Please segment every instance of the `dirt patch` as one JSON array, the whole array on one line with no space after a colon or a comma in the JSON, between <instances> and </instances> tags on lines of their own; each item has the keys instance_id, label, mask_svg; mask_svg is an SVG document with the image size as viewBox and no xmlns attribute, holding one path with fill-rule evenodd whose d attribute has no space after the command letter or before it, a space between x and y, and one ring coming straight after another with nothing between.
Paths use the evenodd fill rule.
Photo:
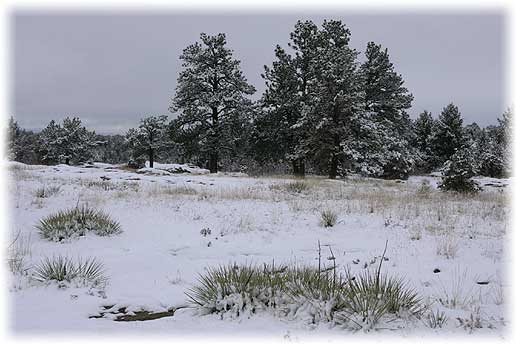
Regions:
<instances>
[{"instance_id":1,"label":"dirt patch","mask_svg":"<svg viewBox=\"0 0 516 344\"><path fill-rule=\"evenodd\" d=\"M126 307L117 308L113 305L108 306L102 306L103 310L96 315L89 316L89 318L106 318L106 314L111 314L117 316L112 319L115 321L146 321L159 319L165 317L169 317L174 316L176 309L186 308L186 306L173 307L168 309L167 311L158 312L154 312L143 310L131 312L128 312Z\"/></svg>"}]
</instances>

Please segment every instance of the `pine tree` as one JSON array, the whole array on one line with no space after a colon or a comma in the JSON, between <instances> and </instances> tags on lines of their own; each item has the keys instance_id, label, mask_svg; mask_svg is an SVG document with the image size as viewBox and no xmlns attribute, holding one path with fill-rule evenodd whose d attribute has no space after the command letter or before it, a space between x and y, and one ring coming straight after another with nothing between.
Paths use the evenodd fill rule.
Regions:
<instances>
[{"instance_id":1,"label":"pine tree","mask_svg":"<svg viewBox=\"0 0 516 344\"><path fill-rule=\"evenodd\" d=\"M457 106L450 102L442 111L435 124L434 134L431 139L432 147L436 157L436 166L433 167L441 166L446 161L450 159L453 154L464 145L465 142L463 134L463 120Z\"/></svg>"},{"instance_id":2,"label":"pine tree","mask_svg":"<svg viewBox=\"0 0 516 344\"><path fill-rule=\"evenodd\" d=\"M498 178L505 177L510 174L510 118L511 114L510 109L503 114L501 120L499 117L497 126L489 126L483 130L482 141L477 144L481 147L479 158L481 163L480 170L481 174L486 176Z\"/></svg>"},{"instance_id":3,"label":"pine tree","mask_svg":"<svg viewBox=\"0 0 516 344\"><path fill-rule=\"evenodd\" d=\"M260 102L261 110L255 122L255 128L253 132L254 153L258 161L264 161L268 159L275 161L279 161L291 159L293 170L297 173L297 166L295 153L301 145L302 138L301 131L295 126L299 120L301 113L300 97L298 92L300 85L297 78L296 70L291 56L278 45L275 50L276 61L274 61L271 67L265 66L262 77L265 81L266 88Z\"/></svg>"},{"instance_id":4,"label":"pine tree","mask_svg":"<svg viewBox=\"0 0 516 344\"><path fill-rule=\"evenodd\" d=\"M297 81L297 93L295 97L297 110L299 114L290 129L296 131L297 140L295 148L288 158L293 162L294 175L304 177L306 170L306 163L308 151L308 140L311 127L310 119L313 113L317 99L315 94L317 79L317 65L321 48L322 50L320 36L318 26L309 20L307 21L298 21L295 25L294 29L290 34L290 41L287 45L294 51L293 62L296 71Z\"/></svg>"},{"instance_id":5,"label":"pine tree","mask_svg":"<svg viewBox=\"0 0 516 344\"><path fill-rule=\"evenodd\" d=\"M358 64L357 59L358 53L349 47L350 31L339 21L332 20L323 22L319 35L319 44L316 63L314 68L317 79L313 88L312 112L310 118L312 131L308 139L309 147L314 159L320 161L328 172L330 179L335 179L342 164L349 165L349 161L350 153L344 149L352 139L352 123L360 113L362 100L361 84L357 70Z\"/></svg>"},{"instance_id":6,"label":"pine tree","mask_svg":"<svg viewBox=\"0 0 516 344\"><path fill-rule=\"evenodd\" d=\"M276 58L271 67L265 66L265 72L262 76L265 80L267 88L261 100L262 113L256 121L255 144L257 153L263 152L275 160L288 160L292 166L293 174L301 177L305 176L308 150L308 141L310 126L310 117L313 112L316 70L320 45L320 37L317 26L311 21L298 21L290 35L288 46L292 51L292 56L278 45L275 50Z\"/></svg>"},{"instance_id":7,"label":"pine tree","mask_svg":"<svg viewBox=\"0 0 516 344\"><path fill-rule=\"evenodd\" d=\"M364 147L366 151L361 153L365 158L364 163L374 166L380 166L382 169L372 168L383 178L398 178L407 179L414 162L414 151L409 145L411 122L405 110L410 108L413 97L403 85L403 79L395 70L389 59L388 50L373 42L369 42L365 54L366 60L360 67L365 95L364 108L374 122L377 133L369 133L370 136L377 136L372 142Z\"/></svg>"},{"instance_id":8,"label":"pine tree","mask_svg":"<svg viewBox=\"0 0 516 344\"><path fill-rule=\"evenodd\" d=\"M130 148L131 146L133 160L138 160L142 155L146 155L149 160L150 169L154 167L154 163L156 156L167 144L167 116L162 115L160 116L152 116L142 119L138 128L137 129L131 128L126 134L126 139Z\"/></svg>"},{"instance_id":9,"label":"pine tree","mask_svg":"<svg viewBox=\"0 0 516 344\"><path fill-rule=\"evenodd\" d=\"M95 139L96 141L96 145L93 150L93 159L96 161L101 161L106 163L117 164L124 163L128 162L130 158L129 151L130 150L127 143L125 135L116 134L112 135L105 134L103 135L97 134Z\"/></svg>"},{"instance_id":10,"label":"pine tree","mask_svg":"<svg viewBox=\"0 0 516 344\"><path fill-rule=\"evenodd\" d=\"M42 156L42 161L46 163L63 163L68 164L86 161L92 156L92 148L96 145L95 132L89 131L83 126L81 120L77 117L71 118L67 117L63 120L62 125L58 124L53 120L42 131L39 136L40 140L38 150Z\"/></svg>"},{"instance_id":11,"label":"pine tree","mask_svg":"<svg viewBox=\"0 0 516 344\"><path fill-rule=\"evenodd\" d=\"M470 147L466 146L462 146L446 161L442 169L443 178L441 183L437 186L444 191L471 192L476 192L480 190L480 188L476 182L471 178L478 174L478 164L474 157L474 153Z\"/></svg>"},{"instance_id":12,"label":"pine tree","mask_svg":"<svg viewBox=\"0 0 516 344\"><path fill-rule=\"evenodd\" d=\"M7 143L7 158L10 160L18 161L18 158L20 155L22 147L20 147L21 130L17 123L11 115L8 122Z\"/></svg>"},{"instance_id":13,"label":"pine tree","mask_svg":"<svg viewBox=\"0 0 516 344\"><path fill-rule=\"evenodd\" d=\"M434 127L434 121L431 113L425 110L419 116L415 121L413 126L414 130L414 138L413 145L418 149L419 155L417 164L416 164L419 170L426 173L431 172L431 167L434 164L433 159L434 159L433 154L431 143L431 138L433 133Z\"/></svg>"},{"instance_id":14,"label":"pine tree","mask_svg":"<svg viewBox=\"0 0 516 344\"><path fill-rule=\"evenodd\" d=\"M225 34L210 36L203 33L200 36L201 42L197 42L185 48L180 58L183 62L183 69L180 73L176 92L170 111L181 111L178 118L181 128L196 133L195 139L201 152L208 155L210 173L216 173L221 152L227 150L229 137L226 135L233 118L248 112L252 102L245 96L252 95L255 91L254 87L249 85L240 68L240 62L234 58L231 50L226 47L226 39Z\"/></svg>"}]
</instances>

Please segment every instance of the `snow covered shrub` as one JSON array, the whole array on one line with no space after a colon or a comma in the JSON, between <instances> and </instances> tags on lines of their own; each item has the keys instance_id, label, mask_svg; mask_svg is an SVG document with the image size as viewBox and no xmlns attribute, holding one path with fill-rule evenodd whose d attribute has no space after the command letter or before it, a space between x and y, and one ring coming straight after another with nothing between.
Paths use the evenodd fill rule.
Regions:
<instances>
[{"instance_id":1,"label":"snow covered shrub","mask_svg":"<svg viewBox=\"0 0 516 344\"><path fill-rule=\"evenodd\" d=\"M432 189L428 180L427 179L423 179L420 186L417 190L418 195L424 197L428 197L428 196Z\"/></svg>"},{"instance_id":2,"label":"snow covered shrub","mask_svg":"<svg viewBox=\"0 0 516 344\"><path fill-rule=\"evenodd\" d=\"M483 319L481 318L480 311L480 307L478 306L470 313L469 317L461 318L463 317L457 317L458 323L459 321L460 326L467 330L471 333L476 329L482 328L484 327L483 323Z\"/></svg>"},{"instance_id":3,"label":"snow covered shrub","mask_svg":"<svg viewBox=\"0 0 516 344\"><path fill-rule=\"evenodd\" d=\"M52 196L56 194L60 191L60 187L58 186L45 186L38 188L35 192L35 196L39 198L47 198Z\"/></svg>"},{"instance_id":4,"label":"snow covered shrub","mask_svg":"<svg viewBox=\"0 0 516 344\"><path fill-rule=\"evenodd\" d=\"M112 219L109 215L99 210L93 209L86 206L81 206L58 212L40 220L36 227L43 237L55 241L61 241L68 238L83 236L89 231L93 231L96 235L105 236L121 233L120 224Z\"/></svg>"},{"instance_id":5,"label":"snow covered shrub","mask_svg":"<svg viewBox=\"0 0 516 344\"><path fill-rule=\"evenodd\" d=\"M234 316L249 315L261 310L272 310L274 314L291 318L308 320L312 325L322 322L329 322L347 328L369 330L383 320L387 322L408 316L420 316L425 309L420 297L416 292L408 287L402 279L382 275L379 267L375 272L368 271L355 277L348 271L343 275L337 272L335 266L331 268L295 267L283 267L276 269L266 266L262 267L229 265L207 270L206 274L200 277L199 284L186 293L191 302L195 304L203 314L218 313Z\"/></svg>"},{"instance_id":6,"label":"snow covered shrub","mask_svg":"<svg viewBox=\"0 0 516 344\"><path fill-rule=\"evenodd\" d=\"M381 274L381 265L375 270L368 270L356 276L352 276L349 271L346 274L346 281L345 296L342 311L335 315L336 317L348 323L351 327L366 330L374 328L380 321L384 320L388 322L405 315L419 317L425 310L425 306L421 298L416 291L408 287L403 279L395 277L389 277L385 274Z\"/></svg>"},{"instance_id":7,"label":"snow covered shrub","mask_svg":"<svg viewBox=\"0 0 516 344\"><path fill-rule=\"evenodd\" d=\"M473 294L474 292L473 287L469 282L467 269L462 271L457 268L454 272L451 282L441 285L440 295L437 299L439 303L448 308L452 309L463 308L470 305L474 300ZM467 288L468 284L471 287Z\"/></svg>"},{"instance_id":8,"label":"snow covered shrub","mask_svg":"<svg viewBox=\"0 0 516 344\"><path fill-rule=\"evenodd\" d=\"M296 182L287 183L285 186L286 190L289 192L296 193L300 193L309 189L311 187L310 186L307 182L303 181L294 181Z\"/></svg>"},{"instance_id":9,"label":"snow covered shrub","mask_svg":"<svg viewBox=\"0 0 516 344\"><path fill-rule=\"evenodd\" d=\"M28 269L26 260L27 256L31 256L31 249L30 236L26 237L22 236L18 233L8 248L7 257L7 261L9 269L13 274L25 274Z\"/></svg>"},{"instance_id":10,"label":"snow covered shrub","mask_svg":"<svg viewBox=\"0 0 516 344\"><path fill-rule=\"evenodd\" d=\"M276 269L265 266L261 268L251 265L244 266L234 265L223 266L208 269L205 275L201 275L199 279L199 285L192 288L186 294L190 301L197 305L203 313L229 313L238 316L244 312L254 313L259 309L263 309L267 307L274 307L277 303L277 297L281 297L282 284L284 283L281 273L285 268Z\"/></svg>"},{"instance_id":11,"label":"snow covered shrub","mask_svg":"<svg viewBox=\"0 0 516 344\"><path fill-rule=\"evenodd\" d=\"M468 147L463 147L454 153L450 159L446 161L442 169L443 178L441 183L437 186L444 191L472 192L476 192L480 190L480 188L476 182L471 179L477 174L477 164L474 160L474 155Z\"/></svg>"},{"instance_id":12,"label":"snow covered shrub","mask_svg":"<svg viewBox=\"0 0 516 344\"><path fill-rule=\"evenodd\" d=\"M338 219L338 215L332 210L325 210L321 212L321 218L320 222L321 226L326 227L324 228L332 227L336 224Z\"/></svg>"},{"instance_id":13,"label":"snow covered shrub","mask_svg":"<svg viewBox=\"0 0 516 344\"><path fill-rule=\"evenodd\" d=\"M448 319L448 318L444 312L440 312L438 309L436 312L430 311L427 316L426 323L431 329L441 328L447 323Z\"/></svg>"},{"instance_id":14,"label":"snow covered shrub","mask_svg":"<svg viewBox=\"0 0 516 344\"><path fill-rule=\"evenodd\" d=\"M325 268L320 270L312 267L299 267L290 269L287 276L286 291L288 304L285 308L284 314L294 318L305 320L312 324L317 324L321 322L334 322L336 314L343 311L345 306L346 290L346 281L341 274L336 272L335 267L331 268Z\"/></svg>"},{"instance_id":15,"label":"snow covered shrub","mask_svg":"<svg viewBox=\"0 0 516 344\"><path fill-rule=\"evenodd\" d=\"M459 249L459 244L457 239L448 236L439 240L437 246L437 255L443 256L447 259L452 259L456 257Z\"/></svg>"},{"instance_id":16,"label":"snow covered shrub","mask_svg":"<svg viewBox=\"0 0 516 344\"><path fill-rule=\"evenodd\" d=\"M421 240L422 236L422 231L421 227L417 226L415 227L411 227L409 230L409 236L410 240Z\"/></svg>"},{"instance_id":17,"label":"snow covered shrub","mask_svg":"<svg viewBox=\"0 0 516 344\"><path fill-rule=\"evenodd\" d=\"M34 269L32 277L36 280L43 282L57 281L58 282L71 282L75 280L85 285L100 286L107 282L104 269L103 264L98 261L94 258L90 258L85 260L80 260L76 262L70 258L65 256L56 256L58 257L46 258L38 265Z\"/></svg>"}]
</instances>

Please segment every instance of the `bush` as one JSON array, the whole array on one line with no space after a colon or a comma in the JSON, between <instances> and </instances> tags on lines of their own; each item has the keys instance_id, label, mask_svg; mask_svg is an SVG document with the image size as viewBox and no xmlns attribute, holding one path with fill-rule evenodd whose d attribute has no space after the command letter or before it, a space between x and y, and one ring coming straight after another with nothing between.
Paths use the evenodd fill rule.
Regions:
<instances>
[{"instance_id":1,"label":"bush","mask_svg":"<svg viewBox=\"0 0 516 344\"><path fill-rule=\"evenodd\" d=\"M421 184L417 191L418 194L423 197L427 197L431 191L432 189L428 180L427 179L423 179Z\"/></svg>"},{"instance_id":2,"label":"bush","mask_svg":"<svg viewBox=\"0 0 516 344\"><path fill-rule=\"evenodd\" d=\"M57 194L60 191L60 187L58 186L45 186L38 188L35 192L35 196L39 198L47 198Z\"/></svg>"},{"instance_id":3,"label":"bush","mask_svg":"<svg viewBox=\"0 0 516 344\"><path fill-rule=\"evenodd\" d=\"M330 210L325 210L321 212L321 220L320 222L322 226L326 228L328 227L332 227L337 223L338 217L336 213L334 211Z\"/></svg>"},{"instance_id":4,"label":"bush","mask_svg":"<svg viewBox=\"0 0 516 344\"><path fill-rule=\"evenodd\" d=\"M459 244L458 240L452 237L447 236L441 239L437 242L437 255L443 256L447 259L452 259L456 257L459 249Z\"/></svg>"},{"instance_id":5,"label":"bush","mask_svg":"<svg viewBox=\"0 0 516 344\"><path fill-rule=\"evenodd\" d=\"M304 181L294 181L296 182L287 183L285 186L285 187L288 192L299 193L300 193L309 189L309 187L310 187L308 183Z\"/></svg>"},{"instance_id":6,"label":"bush","mask_svg":"<svg viewBox=\"0 0 516 344\"><path fill-rule=\"evenodd\" d=\"M372 329L383 317L398 317L404 312L408 312L408 314L418 316L422 314L424 310L423 302L415 290L409 288L403 279L388 276L380 272L381 266L375 271L367 270L363 273L353 278L348 271L346 279L348 283L345 289L345 296L342 310L338 315L351 323L353 327L363 329ZM393 319L386 319L389 321Z\"/></svg>"},{"instance_id":7,"label":"bush","mask_svg":"<svg viewBox=\"0 0 516 344\"><path fill-rule=\"evenodd\" d=\"M453 191L469 193L481 191L479 185L471 179L478 173L477 167L478 168L477 164L474 159L474 155L470 148L464 147L454 153L450 159L451 160L446 161L442 169L443 178L438 187L444 191Z\"/></svg>"},{"instance_id":8,"label":"bush","mask_svg":"<svg viewBox=\"0 0 516 344\"><path fill-rule=\"evenodd\" d=\"M375 327L381 320L392 321L406 314L419 317L424 311L423 303L417 293L408 287L402 279L390 277L381 273L381 266L375 271L369 270L355 277L348 271L344 274L338 274L335 267L324 269L308 267L292 267L284 266L278 269L266 265L262 268L250 265L245 266L229 265L207 270L206 274L200 276L199 284L186 293L191 302L203 313L219 313L223 316L228 313L232 316L240 316L244 314L253 314L260 310L273 310L275 314L294 318L307 317L311 323L329 322L349 328L368 330Z\"/></svg>"},{"instance_id":9,"label":"bush","mask_svg":"<svg viewBox=\"0 0 516 344\"><path fill-rule=\"evenodd\" d=\"M225 313L229 312L238 316L243 312L247 311L253 313L259 308L274 307L278 303L275 299L275 296L281 294L284 288L283 283L283 275L284 269L277 270L266 265L262 268L253 265L243 266L233 265L221 266L217 268L209 268L205 275L199 276L199 285L194 287L186 294L190 301L196 305L205 313Z\"/></svg>"},{"instance_id":10,"label":"bush","mask_svg":"<svg viewBox=\"0 0 516 344\"><path fill-rule=\"evenodd\" d=\"M101 211L82 206L84 207L77 207L59 212L42 219L36 226L43 237L55 241L61 241L68 238L83 236L89 231L93 231L96 235L105 236L121 233L120 224L116 221L112 220L109 215Z\"/></svg>"},{"instance_id":11,"label":"bush","mask_svg":"<svg viewBox=\"0 0 516 344\"><path fill-rule=\"evenodd\" d=\"M447 323L448 319L445 313L438 310L438 311L434 313L433 311L429 312L427 316L427 325L431 328L435 329L437 328L441 328Z\"/></svg>"},{"instance_id":12,"label":"bush","mask_svg":"<svg viewBox=\"0 0 516 344\"><path fill-rule=\"evenodd\" d=\"M70 257L60 256L56 257L48 258L48 257L35 267L32 277L41 282L48 282L52 281L63 282L71 282L75 280L85 285L100 286L107 282L104 269L102 264L94 258L90 258L83 261L74 262Z\"/></svg>"},{"instance_id":13,"label":"bush","mask_svg":"<svg viewBox=\"0 0 516 344\"><path fill-rule=\"evenodd\" d=\"M31 257L31 245L30 236L26 237L21 235L20 231L11 243L8 248L7 257L7 261L9 269L13 274L25 274L29 269L27 266L27 257Z\"/></svg>"}]
</instances>

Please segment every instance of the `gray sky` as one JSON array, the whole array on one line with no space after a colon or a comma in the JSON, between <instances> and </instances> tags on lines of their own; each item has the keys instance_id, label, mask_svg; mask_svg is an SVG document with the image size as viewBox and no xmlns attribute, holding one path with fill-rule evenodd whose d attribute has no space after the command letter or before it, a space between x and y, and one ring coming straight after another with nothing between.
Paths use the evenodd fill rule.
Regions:
<instances>
[{"instance_id":1,"label":"gray sky","mask_svg":"<svg viewBox=\"0 0 516 344\"><path fill-rule=\"evenodd\" d=\"M275 44L287 45L289 34L298 19L310 19L319 24L325 18L342 20L351 30L351 46L363 53L368 41L374 41L388 48L391 60L415 98L410 113L413 118L426 108L436 117L443 107L451 101L458 105L466 123L475 121L482 126L496 123L496 119L505 109L504 91L505 79L505 17L501 14L413 14L345 14L341 11L313 16L307 14L279 15L264 14L260 15L201 15L165 13L86 14L18 12L11 17L11 55L10 112L24 128L41 129L52 119L59 120L68 115L78 115L88 127L100 133L122 133L138 124L139 119L147 115L166 114L175 89L180 66L179 55L186 46L198 40L200 31L211 34L226 32L228 45L242 62L242 67L247 78L257 89L256 100L264 89L264 83L260 75L264 64L270 64L274 58Z\"/></svg>"}]
</instances>

